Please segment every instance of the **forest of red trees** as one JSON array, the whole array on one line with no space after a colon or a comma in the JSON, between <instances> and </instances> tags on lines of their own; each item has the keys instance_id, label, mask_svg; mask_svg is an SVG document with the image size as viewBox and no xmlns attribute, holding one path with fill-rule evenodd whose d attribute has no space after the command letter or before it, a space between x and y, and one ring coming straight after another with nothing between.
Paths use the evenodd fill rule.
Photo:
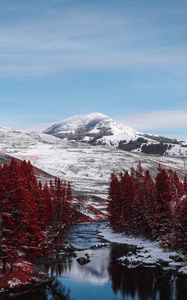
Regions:
<instances>
[{"instance_id":1,"label":"forest of red trees","mask_svg":"<svg viewBox=\"0 0 187 300\"><path fill-rule=\"evenodd\" d=\"M52 243L54 244L60 229L67 227L71 224L74 217L74 212L72 208L72 194L70 185L64 181L57 178L49 184L43 184L37 181L32 165L27 161L19 162L14 159L9 163L0 167L0 259L3 263L3 268L5 273L7 263L12 266L15 261L22 257L28 259L48 254Z\"/></svg>"},{"instance_id":2,"label":"forest of red trees","mask_svg":"<svg viewBox=\"0 0 187 300\"><path fill-rule=\"evenodd\" d=\"M161 241L162 245L174 249L179 249L187 253L187 176L184 177L184 180L180 180L176 172L170 169L168 170L159 167L156 177L153 179L148 170L144 170L139 162L136 170L131 168L131 172L125 172L118 174L112 174L110 183L109 194L110 201L108 207L110 223L113 229L117 231L142 235L155 240L156 239Z\"/></svg>"}]
</instances>

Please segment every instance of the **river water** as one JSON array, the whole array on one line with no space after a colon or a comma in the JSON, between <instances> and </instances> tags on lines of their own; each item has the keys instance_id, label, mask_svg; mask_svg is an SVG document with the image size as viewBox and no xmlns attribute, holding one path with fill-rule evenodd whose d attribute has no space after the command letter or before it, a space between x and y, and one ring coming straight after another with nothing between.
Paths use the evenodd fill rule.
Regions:
<instances>
[{"instance_id":1,"label":"river water","mask_svg":"<svg viewBox=\"0 0 187 300\"><path fill-rule=\"evenodd\" d=\"M94 249L93 245L103 245L103 241L99 234L99 230L106 224L102 223L97 223L93 224L82 224L73 226L67 237L67 241L76 248L83 249L77 252L78 257L89 255L91 261L85 265L80 265L74 257L58 257L48 268L49 275L55 279L47 287L38 289L22 296L16 297L7 297L2 299L39 300L104 300L187 300L187 280L186 276L179 276L174 272L167 270L163 270L159 268L144 268L128 269L116 262L116 258L124 255L127 251L127 247L123 245L117 244L106 245L105 247Z\"/></svg>"}]
</instances>

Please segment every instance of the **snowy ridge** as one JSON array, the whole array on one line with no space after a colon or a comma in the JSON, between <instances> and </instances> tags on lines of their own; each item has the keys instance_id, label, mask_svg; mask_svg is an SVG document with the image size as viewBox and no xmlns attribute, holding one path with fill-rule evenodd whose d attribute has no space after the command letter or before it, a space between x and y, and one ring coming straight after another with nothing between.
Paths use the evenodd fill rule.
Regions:
<instances>
[{"instance_id":1,"label":"snowy ridge","mask_svg":"<svg viewBox=\"0 0 187 300\"><path fill-rule=\"evenodd\" d=\"M64 139L83 142L88 143L94 145L106 145L111 147L119 148L131 152L140 152L150 154L162 155L183 156L187 156L187 144L184 142L180 142L175 139L171 139L166 137L152 135L141 133L129 127L124 125L101 113L92 113L85 115L80 115L71 117L64 120L59 123L57 123L52 126L44 131L44 133L48 134Z\"/></svg>"},{"instance_id":2,"label":"snowy ridge","mask_svg":"<svg viewBox=\"0 0 187 300\"><path fill-rule=\"evenodd\" d=\"M5 127L0 126L0 132L12 132L10 131L14 132L15 130L13 128Z\"/></svg>"},{"instance_id":3,"label":"snowy ridge","mask_svg":"<svg viewBox=\"0 0 187 300\"><path fill-rule=\"evenodd\" d=\"M98 121L98 122L108 117L101 113L91 113L87 115L78 115L67 118L58 123L55 124L48 128L49 129L44 130L44 133L55 132L70 132L74 133L79 127L85 126L90 122L94 120Z\"/></svg>"},{"instance_id":4,"label":"snowy ridge","mask_svg":"<svg viewBox=\"0 0 187 300\"><path fill-rule=\"evenodd\" d=\"M52 126L44 131L44 133L55 135L62 138L74 139L78 140L87 141L91 141L96 138L97 138L98 143L102 141L105 142L124 140L124 139L128 141L134 139L136 139L139 135L139 133L129 127L116 122L111 118L101 113L91 113L86 115L80 115L71 117L64 120L59 123L57 123Z\"/></svg>"}]
</instances>

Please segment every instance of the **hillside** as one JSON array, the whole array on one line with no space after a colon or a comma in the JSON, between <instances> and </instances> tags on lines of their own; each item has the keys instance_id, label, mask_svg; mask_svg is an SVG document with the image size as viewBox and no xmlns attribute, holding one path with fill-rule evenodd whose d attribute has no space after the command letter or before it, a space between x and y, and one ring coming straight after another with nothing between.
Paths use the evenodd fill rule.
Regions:
<instances>
[{"instance_id":1,"label":"hillside","mask_svg":"<svg viewBox=\"0 0 187 300\"><path fill-rule=\"evenodd\" d=\"M65 119L60 122L55 124L43 132L63 139L88 143L94 145L106 145L124 150L131 152L140 152L148 154L162 155L185 156L187 155L187 145L185 142L177 141L178 140L160 136L156 136L139 132L114 120L111 118L101 113L91 113L91 114L75 116Z\"/></svg>"},{"instance_id":2,"label":"hillside","mask_svg":"<svg viewBox=\"0 0 187 300\"><path fill-rule=\"evenodd\" d=\"M22 159L30 160L33 165L54 176L58 176L67 180L70 181L74 190L82 194L106 198L108 189L108 184L111 172L119 172L136 166L139 160L141 161L145 168L149 168L154 176L160 163L165 167L170 167L176 169L182 176L185 171L184 159L171 157L150 155L139 153L135 153L124 151L111 147L100 145L94 146L90 144L73 141L69 141L64 139L60 139L50 135L33 133L27 133L11 130L0 130L0 151L6 154Z\"/></svg>"}]
</instances>

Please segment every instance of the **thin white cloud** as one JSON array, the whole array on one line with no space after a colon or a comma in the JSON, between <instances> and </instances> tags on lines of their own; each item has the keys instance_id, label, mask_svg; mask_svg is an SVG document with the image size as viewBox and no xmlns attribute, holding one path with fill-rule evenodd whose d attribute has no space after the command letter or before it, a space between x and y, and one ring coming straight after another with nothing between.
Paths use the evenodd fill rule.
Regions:
<instances>
[{"instance_id":1,"label":"thin white cloud","mask_svg":"<svg viewBox=\"0 0 187 300\"><path fill-rule=\"evenodd\" d=\"M46 75L54 73L64 72L68 70L85 69L95 69L99 70L116 69L122 69L131 67L133 68L150 66L154 67L154 66L158 67L159 64L162 68L163 63L165 66L176 67L187 65L187 53L169 53L167 54L159 53L123 52L94 52L90 51L85 53L84 52L79 54L77 53L60 55L57 53L52 55L46 54L40 57L34 55L34 52L30 57L28 54L18 55L20 54L11 55L11 60L14 56L15 62L7 61L0 62L0 76L13 75L17 75L21 76L28 75ZM177 73L180 75L180 72Z\"/></svg>"},{"instance_id":2,"label":"thin white cloud","mask_svg":"<svg viewBox=\"0 0 187 300\"><path fill-rule=\"evenodd\" d=\"M158 135L160 131L171 136L176 136L180 137L187 138L187 129L185 134L185 128L187 128L187 110L169 110L167 111L155 111L138 114L128 115L121 117L116 118L122 123L127 126L129 126L141 132L153 132ZM19 129L27 131L36 131L40 132L51 126L57 122L55 121L53 122L45 122L35 123L25 126L19 127Z\"/></svg>"},{"instance_id":3,"label":"thin white cloud","mask_svg":"<svg viewBox=\"0 0 187 300\"><path fill-rule=\"evenodd\" d=\"M84 8L79 9L76 7L62 11L54 10L48 11L43 15L38 15L28 19L24 18L19 19L12 23L1 23L0 30L0 76L11 75L39 75L63 72L68 70L89 68L92 69L118 69L127 67L148 66L159 66L167 68L175 66L187 66L187 53L185 44L177 47L173 45L166 46L166 44L158 43L164 39L164 35L170 35L170 30L149 24L139 16L128 15L128 11L116 14L116 12L102 11L95 10L91 11ZM180 30L180 26L173 24L169 24L172 28L171 33L175 28L175 36Z\"/></svg>"},{"instance_id":4,"label":"thin white cloud","mask_svg":"<svg viewBox=\"0 0 187 300\"><path fill-rule=\"evenodd\" d=\"M18 128L17 129L22 131L31 132L40 132L40 133L44 131L46 129L55 124L57 122L53 121L55 122L41 122L35 123L25 126L18 126Z\"/></svg>"},{"instance_id":5,"label":"thin white cloud","mask_svg":"<svg viewBox=\"0 0 187 300\"><path fill-rule=\"evenodd\" d=\"M161 130L167 132L167 131L180 132L180 129L183 133L186 127L187 128L187 110L170 110L166 111L158 111L150 112L139 114L131 115L120 118L121 122L138 130L142 131ZM187 130L186 131L186 138L187 136Z\"/></svg>"}]
</instances>

